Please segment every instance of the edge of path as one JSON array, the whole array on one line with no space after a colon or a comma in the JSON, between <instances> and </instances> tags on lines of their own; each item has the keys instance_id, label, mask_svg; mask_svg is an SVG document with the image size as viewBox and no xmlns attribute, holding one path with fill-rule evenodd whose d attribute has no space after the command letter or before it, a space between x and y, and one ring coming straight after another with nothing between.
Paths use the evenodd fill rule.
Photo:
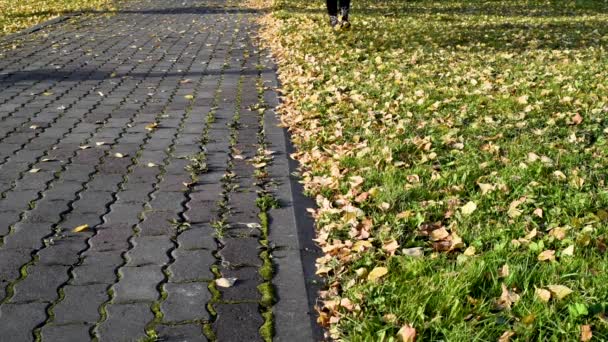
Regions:
<instances>
[{"instance_id":1,"label":"edge of path","mask_svg":"<svg viewBox=\"0 0 608 342\"><path fill-rule=\"evenodd\" d=\"M0 37L0 44L4 44L21 37L30 34L37 32L46 28L54 25L59 24L68 20L82 15L82 12L73 12L75 13L66 14L43 22L28 28Z\"/></svg>"},{"instance_id":2,"label":"edge of path","mask_svg":"<svg viewBox=\"0 0 608 342\"><path fill-rule=\"evenodd\" d=\"M276 270L273 282L276 288L278 300L273 309L275 320L274 341L323 341L323 331L316 321L317 316L314 308L321 282L320 278L315 274L315 259L322 255L314 242L315 235L313 219L306 209L315 207L314 201L303 194L303 188L295 175L298 169L298 162L289 157L295 150L291 142L289 132L280 126L279 114L275 110L280 103L280 98L275 90L281 86L277 77L277 66L273 63L270 70L263 72L264 84L270 88L264 93L265 101L270 107L265 119L266 134L273 150L286 151L277 154L270 168L271 177L278 182L275 195L281 204L280 208L269 210L270 222L270 242L283 248L273 251L273 260Z\"/></svg>"}]
</instances>

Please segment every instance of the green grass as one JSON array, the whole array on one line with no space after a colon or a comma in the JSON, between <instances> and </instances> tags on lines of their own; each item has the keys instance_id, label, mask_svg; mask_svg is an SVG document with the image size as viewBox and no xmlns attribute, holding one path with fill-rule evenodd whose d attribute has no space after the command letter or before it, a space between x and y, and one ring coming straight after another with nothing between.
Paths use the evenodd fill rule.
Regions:
<instances>
[{"instance_id":1,"label":"green grass","mask_svg":"<svg viewBox=\"0 0 608 342\"><path fill-rule=\"evenodd\" d=\"M354 1L351 30L330 30L322 2L275 0L272 14L264 20L266 41L271 45L279 62L284 98L281 115L293 134L307 192L316 198L320 208L315 215L320 243L327 255L317 266L332 286L325 293L321 320L334 338L352 341L394 341L401 325L412 324L422 341L495 341L509 330L517 341L579 341L582 325L591 325L595 340L608 340L608 261L606 241L608 226L608 188L606 184L608 164L608 55L608 1ZM574 291L569 296L544 302L535 297L535 289L560 284ZM496 305L504 285L519 296L510 309ZM363 276L376 267L387 267L389 272L376 283ZM451 237L433 242L424 231L443 227ZM409 257L403 248L423 247L424 257ZM538 261L540 252L555 250L555 261ZM393 241L399 244L393 256L385 245ZM467 215L465 204L474 202L477 209ZM347 297L354 307L334 304ZM498 274L505 264L510 268L507 276ZM567 256L569 246L574 246L574 255ZM459 237L463 243L449 245ZM536 229L536 236L524 238Z\"/></svg>"},{"instance_id":2,"label":"green grass","mask_svg":"<svg viewBox=\"0 0 608 342\"><path fill-rule=\"evenodd\" d=\"M116 0L0 0L0 36L18 31L35 25L47 20L63 15L79 11L87 10L114 11Z\"/></svg>"}]
</instances>

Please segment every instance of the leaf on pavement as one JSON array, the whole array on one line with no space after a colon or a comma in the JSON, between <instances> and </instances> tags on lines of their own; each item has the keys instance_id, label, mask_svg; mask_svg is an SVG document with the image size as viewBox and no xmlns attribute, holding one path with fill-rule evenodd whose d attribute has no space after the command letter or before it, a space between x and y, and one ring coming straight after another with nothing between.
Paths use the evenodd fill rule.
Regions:
<instances>
[{"instance_id":1,"label":"leaf on pavement","mask_svg":"<svg viewBox=\"0 0 608 342\"><path fill-rule=\"evenodd\" d=\"M90 227L89 226L88 224L84 224L76 227L72 229L72 232L76 233L85 231L86 230Z\"/></svg>"},{"instance_id":2,"label":"leaf on pavement","mask_svg":"<svg viewBox=\"0 0 608 342\"><path fill-rule=\"evenodd\" d=\"M220 278L215 280L216 285L220 287L228 288L234 286L237 280L237 278Z\"/></svg>"}]
</instances>

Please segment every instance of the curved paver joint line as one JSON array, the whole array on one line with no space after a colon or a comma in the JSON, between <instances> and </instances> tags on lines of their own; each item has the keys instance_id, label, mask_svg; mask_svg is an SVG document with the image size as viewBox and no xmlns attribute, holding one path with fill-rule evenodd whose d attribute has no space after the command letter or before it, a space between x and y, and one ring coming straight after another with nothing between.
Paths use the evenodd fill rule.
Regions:
<instances>
[{"instance_id":1,"label":"curved paver joint line","mask_svg":"<svg viewBox=\"0 0 608 342\"><path fill-rule=\"evenodd\" d=\"M313 341L311 316L299 239L306 235L298 231L300 209L296 209L285 133L279 126L274 110L278 103L275 66L259 44L255 19L260 13L221 0L131 0L114 15L85 14L19 35L19 48L4 50L0 62L0 335L15 341L262 341ZM76 233L73 229L84 224L87 228ZM220 286L235 279L231 287ZM0 47L12 43L4 39Z\"/></svg>"}]
</instances>

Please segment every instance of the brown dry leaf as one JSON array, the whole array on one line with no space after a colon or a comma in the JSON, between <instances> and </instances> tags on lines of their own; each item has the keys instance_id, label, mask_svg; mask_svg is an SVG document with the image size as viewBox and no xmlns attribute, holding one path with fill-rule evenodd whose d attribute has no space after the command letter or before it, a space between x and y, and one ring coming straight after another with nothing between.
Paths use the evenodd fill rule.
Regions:
<instances>
[{"instance_id":1,"label":"brown dry leaf","mask_svg":"<svg viewBox=\"0 0 608 342\"><path fill-rule=\"evenodd\" d=\"M149 124L145 126L145 129L149 131L152 131L156 129L156 128L160 125L156 122Z\"/></svg>"},{"instance_id":2,"label":"brown dry leaf","mask_svg":"<svg viewBox=\"0 0 608 342\"><path fill-rule=\"evenodd\" d=\"M525 202L527 198L526 197L522 197L510 203L507 213L509 217L514 218L519 217L522 213L522 211L517 207L520 205Z\"/></svg>"},{"instance_id":3,"label":"brown dry leaf","mask_svg":"<svg viewBox=\"0 0 608 342\"><path fill-rule=\"evenodd\" d=\"M237 280L237 278L220 278L215 280L216 285L220 287L228 288L234 286Z\"/></svg>"},{"instance_id":4,"label":"brown dry leaf","mask_svg":"<svg viewBox=\"0 0 608 342\"><path fill-rule=\"evenodd\" d=\"M578 125L582 123L583 121L583 117L578 113L576 113L571 119L571 124L574 125Z\"/></svg>"},{"instance_id":5,"label":"brown dry leaf","mask_svg":"<svg viewBox=\"0 0 608 342\"><path fill-rule=\"evenodd\" d=\"M388 273L388 269L385 267L376 267L368 274L367 279L370 281L376 281L387 274Z\"/></svg>"},{"instance_id":6,"label":"brown dry leaf","mask_svg":"<svg viewBox=\"0 0 608 342\"><path fill-rule=\"evenodd\" d=\"M382 248L388 253L391 255L394 255L396 250L399 248L399 244L396 240L392 239L384 244Z\"/></svg>"},{"instance_id":7,"label":"brown dry leaf","mask_svg":"<svg viewBox=\"0 0 608 342\"><path fill-rule=\"evenodd\" d=\"M496 301L496 305L499 310L502 310L507 309L507 310L511 309L512 304L513 304L520 300L520 296L516 293L509 290L504 283L502 285L501 283L502 292L500 297Z\"/></svg>"},{"instance_id":8,"label":"brown dry leaf","mask_svg":"<svg viewBox=\"0 0 608 342\"><path fill-rule=\"evenodd\" d=\"M555 261L555 251L553 250L545 250L538 255L538 260L541 261Z\"/></svg>"},{"instance_id":9,"label":"brown dry leaf","mask_svg":"<svg viewBox=\"0 0 608 342\"><path fill-rule=\"evenodd\" d=\"M534 215L539 217L540 218L544 217L543 216L543 210L540 208L538 208L533 211L533 213Z\"/></svg>"},{"instance_id":10,"label":"brown dry leaf","mask_svg":"<svg viewBox=\"0 0 608 342\"><path fill-rule=\"evenodd\" d=\"M498 342L509 342L511 337L514 336L515 333L514 332L509 330L510 331L505 331L500 337L498 340Z\"/></svg>"},{"instance_id":11,"label":"brown dry leaf","mask_svg":"<svg viewBox=\"0 0 608 342\"><path fill-rule=\"evenodd\" d=\"M397 334L398 341L403 342L414 342L416 339L416 332L415 328L414 328L408 324L404 324L400 329Z\"/></svg>"},{"instance_id":12,"label":"brown dry leaf","mask_svg":"<svg viewBox=\"0 0 608 342\"><path fill-rule=\"evenodd\" d=\"M535 294L537 298L546 303L547 302L550 300L551 296L551 292L545 289L540 288L536 288L535 290Z\"/></svg>"},{"instance_id":13,"label":"brown dry leaf","mask_svg":"<svg viewBox=\"0 0 608 342\"><path fill-rule=\"evenodd\" d=\"M450 235L447 230L443 227L441 227L441 228L433 230L430 235L432 241L439 241L445 239Z\"/></svg>"},{"instance_id":14,"label":"brown dry leaf","mask_svg":"<svg viewBox=\"0 0 608 342\"><path fill-rule=\"evenodd\" d=\"M584 342L589 341L591 340L593 335L592 333L591 326L589 325L582 325L581 328L581 332L580 341Z\"/></svg>"},{"instance_id":15,"label":"brown dry leaf","mask_svg":"<svg viewBox=\"0 0 608 342\"><path fill-rule=\"evenodd\" d=\"M90 227L89 226L88 224L84 224L76 227L72 229L72 232L78 233L86 230Z\"/></svg>"},{"instance_id":16,"label":"brown dry leaf","mask_svg":"<svg viewBox=\"0 0 608 342\"><path fill-rule=\"evenodd\" d=\"M498 273L499 277L505 278L509 276L510 273L509 266L508 264L505 264L500 268Z\"/></svg>"},{"instance_id":17,"label":"brown dry leaf","mask_svg":"<svg viewBox=\"0 0 608 342\"><path fill-rule=\"evenodd\" d=\"M564 298L573 292L571 289L565 286L561 285L548 285L547 287L555 297L558 301Z\"/></svg>"},{"instance_id":18,"label":"brown dry leaf","mask_svg":"<svg viewBox=\"0 0 608 342\"><path fill-rule=\"evenodd\" d=\"M549 232L549 235L554 237L558 240L560 240L560 241L564 239L566 235L566 229L561 227L556 227Z\"/></svg>"}]
</instances>

